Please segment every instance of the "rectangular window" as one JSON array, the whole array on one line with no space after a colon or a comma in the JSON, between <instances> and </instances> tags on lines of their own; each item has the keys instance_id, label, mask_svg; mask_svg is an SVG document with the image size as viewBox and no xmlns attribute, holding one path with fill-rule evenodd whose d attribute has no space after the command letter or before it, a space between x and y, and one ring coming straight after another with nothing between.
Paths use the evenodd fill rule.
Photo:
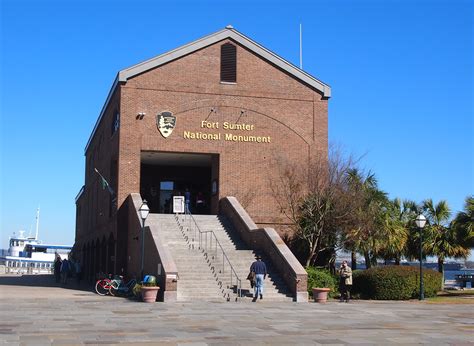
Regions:
<instances>
[{"instance_id":1,"label":"rectangular window","mask_svg":"<svg viewBox=\"0 0 474 346\"><path fill-rule=\"evenodd\" d=\"M236 46L230 43L226 43L221 46L221 82L225 82L236 83Z\"/></svg>"},{"instance_id":2,"label":"rectangular window","mask_svg":"<svg viewBox=\"0 0 474 346\"><path fill-rule=\"evenodd\" d=\"M118 130L120 126L120 114L117 110L116 112L115 110L111 125L111 136L113 136Z\"/></svg>"}]
</instances>

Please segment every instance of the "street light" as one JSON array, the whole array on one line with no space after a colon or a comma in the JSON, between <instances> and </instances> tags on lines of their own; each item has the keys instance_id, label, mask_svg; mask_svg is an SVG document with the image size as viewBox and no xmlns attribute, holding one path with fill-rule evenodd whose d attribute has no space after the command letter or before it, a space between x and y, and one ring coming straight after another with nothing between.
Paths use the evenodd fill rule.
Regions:
<instances>
[{"instance_id":1,"label":"street light","mask_svg":"<svg viewBox=\"0 0 474 346\"><path fill-rule=\"evenodd\" d=\"M419 229L420 235L420 291L419 300L424 300L424 295L423 278L422 257L422 242L423 244L422 235L422 230L426 223L426 219L423 214L419 214L421 215L418 215L415 221L416 224Z\"/></svg>"},{"instance_id":2,"label":"street light","mask_svg":"<svg viewBox=\"0 0 474 346\"><path fill-rule=\"evenodd\" d=\"M146 200L143 200L142 204L139 209L140 216L142 220L141 236L142 240L141 253L141 277L143 281L144 271L144 235L145 221L148 215L150 210L147 204Z\"/></svg>"}]
</instances>

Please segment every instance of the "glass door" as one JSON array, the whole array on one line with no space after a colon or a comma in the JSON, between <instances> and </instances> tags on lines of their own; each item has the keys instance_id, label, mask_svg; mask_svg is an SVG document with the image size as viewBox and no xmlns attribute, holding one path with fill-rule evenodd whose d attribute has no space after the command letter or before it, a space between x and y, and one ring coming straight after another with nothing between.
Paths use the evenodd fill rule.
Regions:
<instances>
[{"instance_id":1,"label":"glass door","mask_svg":"<svg viewBox=\"0 0 474 346\"><path fill-rule=\"evenodd\" d=\"M160 184L160 192L159 203L160 203L159 207L160 213L172 213L172 203L174 187L174 182L172 181L161 181Z\"/></svg>"}]
</instances>

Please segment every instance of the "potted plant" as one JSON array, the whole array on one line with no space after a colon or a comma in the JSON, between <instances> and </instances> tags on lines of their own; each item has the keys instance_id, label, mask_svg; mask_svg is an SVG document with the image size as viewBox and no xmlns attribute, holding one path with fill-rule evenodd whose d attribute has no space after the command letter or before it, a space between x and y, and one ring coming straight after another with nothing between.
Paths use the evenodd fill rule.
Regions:
<instances>
[{"instance_id":1,"label":"potted plant","mask_svg":"<svg viewBox=\"0 0 474 346\"><path fill-rule=\"evenodd\" d=\"M141 291L142 300L145 302L149 303L153 303L155 302L157 298L157 294L159 290L159 286L157 286L156 279L156 277L150 275L146 275L142 283L140 291Z\"/></svg>"},{"instance_id":2,"label":"potted plant","mask_svg":"<svg viewBox=\"0 0 474 346\"><path fill-rule=\"evenodd\" d=\"M328 271L324 270L320 270L313 267L308 267L306 268L308 275L308 288L310 295L312 295L315 302L322 303L327 302L328 294L334 289L335 285L334 279Z\"/></svg>"},{"instance_id":3,"label":"potted plant","mask_svg":"<svg viewBox=\"0 0 474 346\"><path fill-rule=\"evenodd\" d=\"M328 293L332 290L329 288L325 288L313 287L312 289L314 301L320 303L326 303L327 301Z\"/></svg>"}]
</instances>

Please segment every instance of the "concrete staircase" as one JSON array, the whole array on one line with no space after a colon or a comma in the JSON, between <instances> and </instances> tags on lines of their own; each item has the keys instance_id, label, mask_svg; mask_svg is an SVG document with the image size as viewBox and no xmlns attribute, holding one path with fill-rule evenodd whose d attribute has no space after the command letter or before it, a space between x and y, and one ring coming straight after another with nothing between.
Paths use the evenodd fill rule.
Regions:
<instances>
[{"instance_id":1,"label":"concrete staircase","mask_svg":"<svg viewBox=\"0 0 474 346\"><path fill-rule=\"evenodd\" d=\"M178 280L177 301L184 301L203 300L206 301L222 301L224 296L223 292L219 288L216 281L203 257L202 253L190 249L173 214L149 214L147 221L149 225L153 224L155 229L158 234L156 234L169 249L178 269Z\"/></svg>"},{"instance_id":2,"label":"concrete staircase","mask_svg":"<svg viewBox=\"0 0 474 346\"><path fill-rule=\"evenodd\" d=\"M179 301L200 300L211 301L236 300L238 292L235 275L231 271L227 261L223 256L219 246L215 241L210 231L212 231L220 244L241 282L241 300L252 300L253 291L248 280L246 280L251 263L255 260L255 253L245 245L233 228L232 224L222 216L210 215L193 215L194 219L201 232L201 247L199 241L199 234L193 222L181 216L177 221L174 215L166 214L150 214L147 221L156 224L158 235L169 248L178 269L179 276L177 297ZM269 262L263 257L269 273L265 281L264 290L264 301L292 301L293 297L280 277Z\"/></svg>"},{"instance_id":3,"label":"concrete staircase","mask_svg":"<svg viewBox=\"0 0 474 346\"><path fill-rule=\"evenodd\" d=\"M209 231L213 231L216 237L224 250L242 283L242 293L245 299L251 300L253 296L253 291L248 280L246 280L251 264L255 261L257 253L249 248L240 237L230 221L222 215L193 215L195 220L202 232ZM292 301L293 297L283 280L278 274L270 261L266 259L264 253L259 253L266 264L268 273L264 283L264 301Z\"/></svg>"}]
</instances>

